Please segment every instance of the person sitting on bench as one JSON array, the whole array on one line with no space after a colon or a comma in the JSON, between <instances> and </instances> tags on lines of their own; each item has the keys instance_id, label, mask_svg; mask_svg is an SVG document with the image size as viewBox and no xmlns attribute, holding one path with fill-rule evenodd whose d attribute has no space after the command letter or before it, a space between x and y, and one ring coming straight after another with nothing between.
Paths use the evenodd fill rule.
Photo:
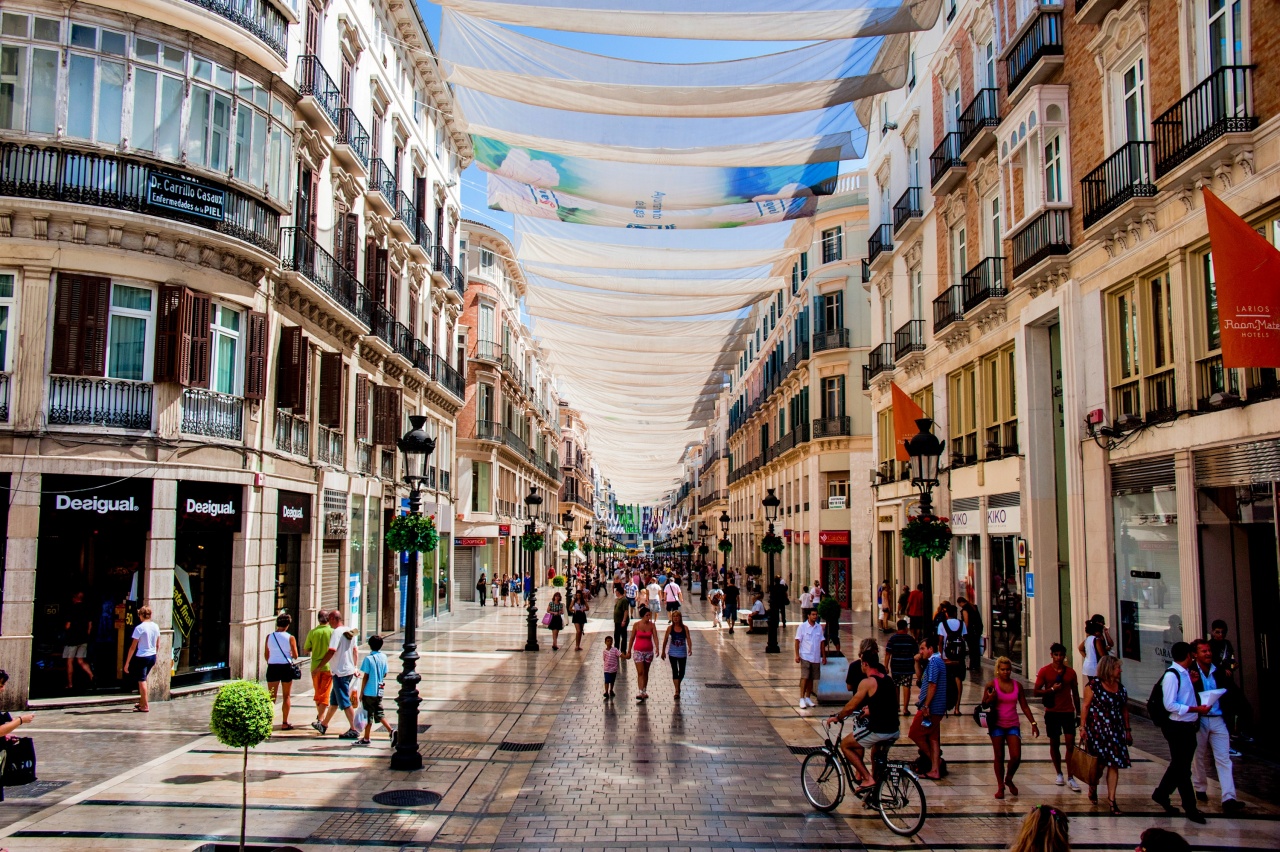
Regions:
<instances>
[{"instance_id":1,"label":"person sitting on bench","mask_svg":"<svg viewBox=\"0 0 1280 852\"><path fill-rule=\"evenodd\" d=\"M767 611L763 599L763 593L757 592L754 596L754 601L750 611L747 616L747 625L749 630L757 629L757 621L764 623L767 619Z\"/></svg>"}]
</instances>

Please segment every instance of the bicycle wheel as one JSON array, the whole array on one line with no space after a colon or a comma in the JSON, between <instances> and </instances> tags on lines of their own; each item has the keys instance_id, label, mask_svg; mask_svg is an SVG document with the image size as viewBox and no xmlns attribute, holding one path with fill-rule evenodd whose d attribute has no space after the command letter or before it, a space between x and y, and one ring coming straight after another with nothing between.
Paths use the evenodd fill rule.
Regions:
<instances>
[{"instance_id":1,"label":"bicycle wheel","mask_svg":"<svg viewBox=\"0 0 1280 852\"><path fill-rule=\"evenodd\" d=\"M806 797L813 807L824 812L832 811L843 798L844 779L839 763L833 755L825 751L819 751L808 754L802 764L802 785Z\"/></svg>"},{"instance_id":2,"label":"bicycle wheel","mask_svg":"<svg viewBox=\"0 0 1280 852\"><path fill-rule=\"evenodd\" d=\"M891 767L876 791L877 806L884 824L894 833L901 836L911 836L918 832L923 825L927 814L927 807L923 789L913 774L901 769Z\"/></svg>"}]
</instances>

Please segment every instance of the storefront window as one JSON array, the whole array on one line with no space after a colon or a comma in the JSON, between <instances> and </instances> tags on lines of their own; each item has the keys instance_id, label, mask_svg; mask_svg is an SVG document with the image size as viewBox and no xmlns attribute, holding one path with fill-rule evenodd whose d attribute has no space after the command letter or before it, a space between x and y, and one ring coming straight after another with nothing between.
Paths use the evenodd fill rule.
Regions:
<instances>
[{"instance_id":1,"label":"storefront window","mask_svg":"<svg viewBox=\"0 0 1280 852\"><path fill-rule=\"evenodd\" d=\"M366 635L376 632L380 627L378 617L379 607L381 570L383 565L381 554L381 520L380 516L382 509L380 501L370 500L368 505L366 529L366 546L365 550L366 568L364 576L366 621L365 628Z\"/></svg>"},{"instance_id":2,"label":"storefront window","mask_svg":"<svg viewBox=\"0 0 1280 852\"><path fill-rule=\"evenodd\" d=\"M179 482L178 489L173 605L174 649L174 684L179 686L229 678L232 556L235 536L241 528L242 487L210 483Z\"/></svg>"},{"instance_id":3,"label":"storefront window","mask_svg":"<svg viewBox=\"0 0 1280 852\"><path fill-rule=\"evenodd\" d=\"M442 534L441 543L438 551L437 590L435 597L437 614L447 613L451 611L451 599L449 594L450 582L450 572L451 540L446 536Z\"/></svg>"},{"instance_id":4,"label":"storefront window","mask_svg":"<svg viewBox=\"0 0 1280 852\"><path fill-rule=\"evenodd\" d=\"M347 599L347 624L360 628L360 596L366 564L365 517L365 498L361 495L352 495L351 499L349 536L351 552L347 585L346 590L339 593Z\"/></svg>"},{"instance_id":5,"label":"storefront window","mask_svg":"<svg viewBox=\"0 0 1280 852\"><path fill-rule=\"evenodd\" d=\"M1124 680L1131 696L1145 696L1170 662L1170 650L1173 644L1184 640L1179 559L1176 498L1174 486L1168 485L1147 490L1113 496L1114 543L1117 597L1119 604L1119 652L1125 663Z\"/></svg>"},{"instance_id":6,"label":"storefront window","mask_svg":"<svg viewBox=\"0 0 1280 852\"><path fill-rule=\"evenodd\" d=\"M1005 656L1010 658L1015 668L1021 669L1024 646L1023 637L1023 578L1016 559L1016 535L992 535L988 537L990 550L990 618L988 629L992 654L996 657Z\"/></svg>"},{"instance_id":7,"label":"storefront window","mask_svg":"<svg viewBox=\"0 0 1280 852\"><path fill-rule=\"evenodd\" d=\"M980 537L975 535L958 535L953 538L952 550L957 579L957 597L964 597L977 605L979 600L977 596L977 583L981 568Z\"/></svg>"}]
</instances>

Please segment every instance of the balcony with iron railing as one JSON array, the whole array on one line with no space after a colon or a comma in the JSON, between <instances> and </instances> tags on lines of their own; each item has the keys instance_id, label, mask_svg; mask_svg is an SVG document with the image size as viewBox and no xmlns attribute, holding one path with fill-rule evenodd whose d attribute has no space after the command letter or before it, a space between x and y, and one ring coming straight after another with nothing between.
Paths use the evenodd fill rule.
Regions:
<instances>
[{"instance_id":1,"label":"balcony with iron railing","mask_svg":"<svg viewBox=\"0 0 1280 852\"><path fill-rule=\"evenodd\" d=\"M824 351L849 348L849 330L845 328L835 328L814 333L812 347L814 353Z\"/></svg>"},{"instance_id":2,"label":"balcony with iron railing","mask_svg":"<svg viewBox=\"0 0 1280 852\"><path fill-rule=\"evenodd\" d=\"M370 335L383 343L392 351L396 351L397 342L396 331L396 322L394 317L386 307L376 302L368 306L370 318Z\"/></svg>"},{"instance_id":3,"label":"balcony with iron railing","mask_svg":"<svg viewBox=\"0 0 1280 852\"><path fill-rule=\"evenodd\" d=\"M429 261L431 247L433 243L433 234L430 228L426 223L423 217L420 216L418 221L416 237L416 245L426 256Z\"/></svg>"},{"instance_id":4,"label":"balcony with iron railing","mask_svg":"<svg viewBox=\"0 0 1280 852\"><path fill-rule=\"evenodd\" d=\"M243 438L243 414L244 400L239 397L197 388L185 388L182 394L182 414L181 429L182 433L239 441Z\"/></svg>"},{"instance_id":5,"label":"balcony with iron railing","mask_svg":"<svg viewBox=\"0 0 1280 852\"><path fill-rule=\"evenodd\" d=\"M522 388L524 386L523 373L513 356L509 352L504 352L501 357L500 362L500 368L502 372L506 374L515 385Z\"/></svg>"},{"instance_id":6,"label":"balcony with iron railing","mask_svg":"<svg viewBox=\"0 0 1280 852\"><path fill-rule=\"evenodd\" d=\"M340 470L345 466L345 437L342 432L322 425L317 425L317 440L316 457L319 462L330 465Z\"/></svg>"},{"instance_id":7,"label":"balcony with iron railing","mask_svg":"<svg viewBox=\"0 0 1280 852\"><path fill-rule=\"evenodd\" d=\"M1100 165L1081 180L1083 201L1082 220L1085 229L1110 221L1114 213L1131 214L1133 207L1127 203L1137 199L1153 199L1157 192L1152 159L1154 143L1147 141L1135 141L1124 144Z\"/></svg>"},{"instance_id":8,"label":"balcony with iron railing","mask_svg":"<svg viewBox=\"0 0 1280 852\"><path fill-rule=\"evenodd\" d=\"M1219 67L1167 111L1153 121L1155 176L1162 178L1200 167L1195 155L1213 146L1217 158L1251 142L1251 134L1259 125L1259 118L1254 108L1252 74L1254 66L1235 65Z\"/></svg>"},{"instance_id":9,"label":"balcony with iron railing","mask_svg":"<svg viewBox=\"0 0 1280 852\"><path fill-rule=\"evenodd\" d=\"M415 346L416 341L412 331L402 323L395 321L392 328L393 338L392 346L394 353L404 358L412 364L414 362Z\"/></svg>"},{"instance_id":10,"label":"balcony with iron railing","mask_svg":"<svg viewBox=\"0 0 1280 852\"><path fill-rule=\"evenodd\" d=\"M450 254L444 246L436 245L431 247L431 270L438 278L441 283L447 286L452 276L453 270L453 262Z\"/></svg>"},{"instance_id":11,"label":"balcony with iron railing","mask_svg":"<svg viewBox=\"0 0 1280 852\"><path fill-rule=\"evenodd\" d=\"M476 439L501 443L503 440L502 424L489 420L476 420Z\"/></svg>"},{"instance_id":12,"label":"balcony with iron railing","mask_svg":"<svg viewBox=\"0 0 1280 852\"><path fill-rule=\"evenodd\" d=\"M464 297L467 285L467 278L460 265L455 265L453 271L451 278L451 289L459 298Z\"/></svg>"},{"instance_id":13,"label":"balcony with iron railing","mask_svg":"<svg viewBox=\"0 0 1280 852\"><path fill-rule=\"evenodd\" d=\"M842 415L815 419L812 424L812 435L813 439L847 436L851 436L851 417Z\"/></svg>"},{"instance_id":14,"label":"balcony with iron railing","mask_svg":"<svg viewBox=\"0 0 1280 852\"><path fill-rule=\"evenodd\" d=\"M279 243L279 213L264 202L237 191L169 167L156 165L135 158L13 143L0 143L0 195L93 206L144 214L193 226L240 240L269 255L276 255ZM205 215L202 210L186 212L150 203L152 181L167 176L198 182L219 196L215 214Z\"/></svg>"},{"instance_id":15,"label":"balcony with iron railing","mask_svg":"<svg viewBox=\"0 0 1280 852\"><path fill-rule=\"evenodd\" d=\"M502 443L514 451L521 456L528 456L529 450L527 442L508 426L502 425Z\"/></svg>"},{"instance_id":16,"label":"balcony with iron railing","mask_svg":"<svg viewBox=\"0 0 1280 852\"><path fill-rule=\"evenodd\" d=\"M287 60L287 33L289 21L269 0L185 0L190 4L213 14L233 24L257 38L267 46L276 59L283 63ZM219 33L202 33L218 41ZM259 61L254 50L253 59ZM184 25L183 29L194 29Z\"/></svg>"},{"instance_id":17,"label":"balcony with iron railing","mask_svg":"<svg viewBox=\"0 0 1280 852\"><path fill-rule=\"evenodd\" d=\"M905 239L914 228L910 226L919 225L923 215L921 192L920 187L908 187L893 207L893 230L895 239L900 238Z\"/></svg>"},{"instance_id":18,"label":"balcony with iron railing","mask_svg":"<svg viewBox=\"0 0 1280 852\"><path fill-rule=\"evenodd\" d=\"M333 136L337 133L344 103L341 92L317 56L308 54L297 57L295 84L300 98L296 107L325 136Z\"/></svg>"},{"instance_id":19,"label":"balcony with iron railing","mask_svg":"<svg viewBox=\"0 0 1280 852\"><path fill-rule=\"evenodd\" d=\"M1025 225L1012 237L1013 251L1013 276L1015 281L1050 258L1058 257L1064 260L1071 248L1070 225L1070 209L1055 208L1047 210Z\"/></svg>"},{"instance_id":20,"label":"balcony with iron railing","mask_svg":"<svg viewBox=\"0 0 1280 852\"><path fill-rule=\"evenodd\" d=\"M984 460L991 461L1018 455L1019 450L1017 420L994 424L985 429Z\"/></svg>"},{"instance_id":21,"label":"balcony with iron railing","mask_svg":"<svg viewBox=\"0 0 1280 852\"><path fill-rule=\"evenodd\" d=\"M370 160L368 180L366 186L366 201L371 203L382 215L391 216L395 214L394 200L397 189L393 174L384 161L378 157Z\"/></svg>"},{"instance_id":22,"label":"balcony with iron railing","mask_svg":"<svg viewBox=\"0 0 1280 852\"><path fill-rule=\"evenodd\" d=\"M282 452L303 457L309 457L310 449L310 428L307 420L294 414L290 411L283 409L277 409L275 416L275 447Z\"/></svg>"},{"instance_id":23,"label":"balcony with iron railing","mask_svg":"<svg viewBox=\"0 0 1280 852\"><path fill-rule=\"evenodd\" d=\"M374 446L367 442L362 440L356 440L356 466L357 470L361 475L372 476L373 470Z\"/></svg>"},{"instance_id":24,"label":"balcony with iron railing","mask_svg":"<svg viewBox=\"0 0 1280 852\"><path fill-rule=\"evenodd\" d=\"M1027 89L1045 80L1063 64L1064 58L1062 22L1062 11L1040 9L1033 16L1005 57L1007 85L1010 101L1014 101Z\"/></svg>"},{"instance_id":25,"label":"balcony with iron railing","mask_svg":"<svg viewBox=\"0 0 1280 852\"><path fill-rule=\"evenodd\" d=\"M391 222L391 228L393 235L412 246L417 247L418 227L418 216L417 211L408 195L403 191L395 188L395 183L393 178L390 185L391 192L390 201L394 212Z\"/></svg>"},{"instance_id":26,"label":"balcony with iron railing","mask_svg":"<svg viewBox=\"0 0 1280 852\"><path fill-rule=\"evenodd\" d=\"M435 355L432 377L439 385L456 398L460 400L465 399L465 381L460 372L439 355Z\"/></svg>"},{"instance_id":27,"label":"balcony with iron railing","mask_svg":"<svg viewBox=\"0 0 1280 852\"><path fill-rule=\"evenodd\" d=\"M964 323L964 285L953 285L933 300L934 320L933 332L936 338L943 331L956 325Z\"/></svg>"},{"instance_id":28,"label":"balcony with iron railing","mask_svg":"<svg viewBox=\"0 0 1280 852\"><path fill-rule=\"evenodd\" d=\"M879 258L889 256L893 249L893 228L891 224L886 223L873 228L867 240L868 254L866 261L868 267L874 267Z\"/></svg>"},{"instance_id":29,"label":"balcony with iron railing","mask_svg":"<svg viewBox=\"0 0 1280 852\"><path fill-rule=\"evenodd\" d=\"M414 340L412 346L412 354L410 359L413 367L429 376L433 367L433 354L428 346L421 340Z\"/></svg>"},{"instance_id":30,"label":"balcony with iron railing","mask_svg":"<svg viewBox=\"0 0 1280 852\"><path fill-rule=\"evenodd\" d=\"M923 354L926 348L925 337L925 321L921 319L910 319L894 332L894 360L895 368L904 366L915 357Z\"/></svg>"},{"instance_id":31,"label":"balcony with iron railing","mask_svg":"<svg viewBox=\"0 0 1280 852\"><path fill-rule=\"evenodd\" d=\"M10 399L11 373L0 373L0 422L8 422L10 418Z\"/></svg>"},{"instance_id":32,"label":"balcony with iron railing","mask_svg":"<svg viewBox=\"0 0 1280 852\"><path fill-rule=\"evenodd\" d=\"M985 88L977 91L974 97L962 112L957 122L960 135L960 157L979 157L995 142L995 133L1000 121L998 88Z\"/></svg>"},{"instance_id":33,"label":"balcony with iron railing","mask_svg":"<svg viewBox=\"0 0 1280 852\"><path fill-rule=\"evenodd\" d=\"M967 167L961 156L961 133L952 132L944 135L941 142L930 156L930 164L931 186L934 193L940 195L948 192L957 185L967 172Z\"/></svg>"},{"instance_id":34,"label":"balcony with iron railing","mask_svg":"<svg viewBox=\"0 0 1280 852\"><path fill-rule=\"evenodd\" d=\"M963 317L971 321L981 319L987 309L997 307L1007 294L1003 276L1005 259L1001 257L986 257L962 276L963 296Z\"/></svg>"},{"instance_id":35,"label":"balcony with iron railing","mask_svg":"<svg viewBox=\"0 0 1280 852\"><path fill-rule=\"evenodd\" d=\"M151 383L117 379L54 375L49 375L48 420L49 425L98 426L137 430L152 430L153 395L154 389Z\"/></svg>"},{"instance_id":36,"label":"balcony with iron railing","mask_svg":"<svg viewBox=\"0 0 1280 852\"><path fill-rule=\"evenodd\" d=\"M361 294L362 286L357 278L334 258L304 229L290 227L281 230L279 251L283 270L297 273L332 299L354 317L363 321L362 314Z\"/></svg>"},{"instance_id":37,"label":"balcony with iron railing","mask_svg":"<svg viewBox=\"0 0 1280 852\"><path fill-rule=\"evenodd\" d=\"M1280 371L1274 368L1224 368L1221 353L1197 361L1197 411L1210 411L1272 399L1280 397Z\"/></svg>"},{"instance_id":38,"label":"balcony with iron railing","mask_svg":"<svg viewBox=\"0 0 1280 852\"><path fill-rule=\"evenodd\" d=\"M501 344L493 341L481 340L477 340L474 349L472 357L478 360L482 360L494 363L500 363L502 355L502 349Z\"/></svg>"},{"instance_id":39,"label":"balcony with iron railing","mask_svg":"<svg viewBox=\"0 0 1280 852\"><path fill-rule=\"evenodd\" d=\"M894 357L894 342L883 342L869 351L866 378L868 382L875 379L879 374L892 372L895 368Z\"/></svg>"},{"instance_id":40,"label":"balcony with iron railing","mask_svg":"<svg viewBox=\"0 0 1280 852\"><path fill-rule=\"evenodd\" d=\"M357 177L366 177L369 165L370 147L371 141L368 133L352 108L343 105L337 112L337 129L334 139L334 156L350 171L355 173Z\"/></svg>"}]
</instances>

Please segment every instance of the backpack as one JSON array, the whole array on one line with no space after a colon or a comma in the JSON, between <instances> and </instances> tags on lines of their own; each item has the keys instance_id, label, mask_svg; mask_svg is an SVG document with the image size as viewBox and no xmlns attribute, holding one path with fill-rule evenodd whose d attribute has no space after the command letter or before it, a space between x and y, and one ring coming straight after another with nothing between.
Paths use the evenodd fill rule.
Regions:
<instances>
[{"instance_id":1,"label":"backpack","mask_svg":"<svg viewBox=\"0 0 1280 852\"><path fill-rule=\"evenodd\" d=\"M942 625L946 635L943 651L944 658L949 662L962 662L965 655L963 628L952 631L944 619Z\"/></svg>"},{"instance_id":2,"label":"backpack","mask_svg":"<svg viewBox=\"0 0 1280 852\"><path fill-rule=\"evenodd\" d=\"M1162 727L1170 722L1170 715L1164 704L1163 685L1165 676L1172 671L1178 679L1178 685L1180 689L1181 674L1170 665L1154 684L1146 705L1149 718L1158 727Z\"/></svg>"}]
</instances>

